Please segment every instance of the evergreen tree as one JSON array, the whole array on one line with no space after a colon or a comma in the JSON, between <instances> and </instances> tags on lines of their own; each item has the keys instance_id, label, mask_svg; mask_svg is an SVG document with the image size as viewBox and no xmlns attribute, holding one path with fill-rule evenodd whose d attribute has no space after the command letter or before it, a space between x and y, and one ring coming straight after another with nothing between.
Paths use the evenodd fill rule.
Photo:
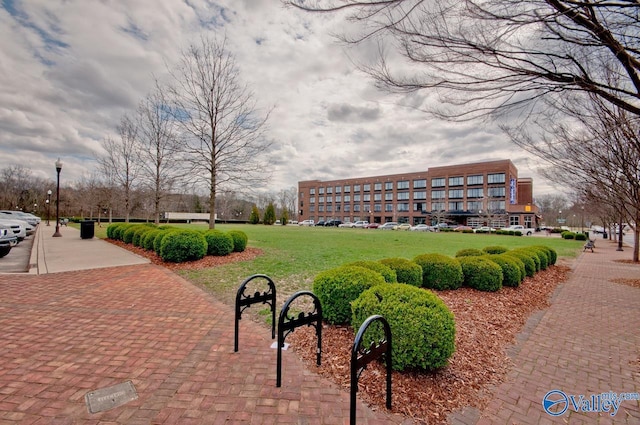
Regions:
<instances>
[{"instance_id":1,"label":"evergreen tree","mask_svg":"<svg viewBox=\"0 0 640 425\"><path fill-rule=\"evenodd\" d=\"M252 210L249 219L249 223L252 224L257 224L260 222L259 211L256 205L255 204L252 208Z\"/></svg>"},{"instance_id":2,"label":"evergreen tree","mask_svg":"<svg viewBox=\"0 0 640 425\"><path fill-rule=\"evenodd\" d=\"M265 211L263 220L263 224L268 225L272 225L275 223L276 219L275 209L273 205L274 204L270 202Z\"/></svg>"},{"instance_id":3,"label":"evergreen tree","mask_svg":"<svg viewBox=\"0 0 640 425\"><path fill-rule=\"evenodd\" d=\"M283 226L287 224L288 224L289 217L288 216L288 211L285 209L284 208L281 218L281 222Z\"/></svg>"}]
</instances>

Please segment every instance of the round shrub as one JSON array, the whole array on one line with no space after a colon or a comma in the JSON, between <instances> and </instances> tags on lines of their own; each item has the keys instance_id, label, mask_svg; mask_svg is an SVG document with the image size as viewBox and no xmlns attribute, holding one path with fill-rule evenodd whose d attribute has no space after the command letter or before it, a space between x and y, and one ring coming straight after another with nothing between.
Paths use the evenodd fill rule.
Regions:
<instances>
[{"instance_id":1,"label":"round shrub","mask_svg":"<svg viewBox=\"0 0 640 425\"><path fill-rule=\"evenodd\" d=\"M107 238L111 239L115 239L113 235L114 230L119 226L119 223L113 223L115 224L111 224L107 227L106 232Z\"/></svg>"},{"instance_id":2,"label":"round shrub","mask_svg":"<svg viewBox=\"0 0 640 425\"><path fill-rule=\"evenodd\" d=\"M315 278L313 284L313 291L320 301L322 308L323 316L325 321L331 324L338 324L349 323L351 318L351 302L358 298L363 291L375 285L385 284L384 278L378 273L372 270L366 268L355 266L344 266L325 271L318 274Z\"/></svg>"},{"instance_id":3,"label":"round shrub","mask_svg":"<svg viewBox=\"0 0 640 425\"><path fill-rule=\"evenodd\" d=\"M448 360L455 350L455 327L454 316L443 302L434 293L410 285L398 283L394 284L379 285L366 290L352 304L353 317L352 321L354 329L358 329L367 318L375 314L381 314L389 323L392 335L392 366L394 370L400 371L410 368L432 370L446 365ZM372 325L366 333L362 345L369 346L370 342L380 340L383 336L383 330Z\"/></svg>"},{"instance_id":4,"label":"round shrub","mask_svg":"<svg viewBox=\"0 0 640 425\"><path fill-rule=\"evenodd\" d=\"M403 283L419 287L422 286L422 268L415 262L402 258L388 258L386 259L379 260L379 262L389 267L396 272L397 279L398 283Z\"/></svg>"},{"instance_id":5,"label":"round shrub","mask_svg":"<svg viewBox=\"0 0 640 425\"><path fill-rule=\"evenodd\" d=\"M233 238L233 252L241 252L245 251L248 241L248 237L245 232L237 230L232 230L226 233Z\"/></svg>"},{"instance_id":6,"label":"round shrub","mask_svg":"<svg viewBox=\"0 0 640 425\"><path fill-rule=\"evenodd\" d=\"M117 240L123 240L123 233L128 229L134 226L135 226L135 224L129 223L118 223L114 229L112 233L113 234L113 238Z\"/></svg>"},{"instance_id":7,"label":"round shrub","mask_svg":"<svg viewBox=\"0 0 640 425\"><path fill-rule=\"evenodd\" d=\"M504 256L497 254L492 254L487 258L500 266L502 270L502 285L510 287L518 287L522 281L524 277L524 271L521 272L520 268L516 263L516 259L512 257Z\"/></svg>"},{"instance_id":8,"label":"round shrub","mask_svg":"<svg viewBox=\"0 0 640 425\"><path fill-rule=\"evenodd\" d=\"M503 246L488 246L484 248L481 250L488 254L500 254L508 251L508 248L507 248Z\"/></svg>"},{"instance_id":9,"label":"round shrub","mask_svg":"<svg viewBox=\"0 0 640 425\"><path fill-rule=\"evenodd\" d=\"M160 256L164 261L177 263L187 261L200 259L204 257L207 251L207 243L203 234L200 232L189 230L174 230L166 233L162 239L160 250Z\"/></svg>"},{"instance_id":10,"label":"round shrub","mask_svg":"<svg viewBox=\"0 0 640 425\"><path fill-rule=\"evenodd\" d=\"M514 250L514 251L523 253L523 254L527 255L534 261L535 267L535 271L537 272L541 270L541 263L540 258L537 251L534 251L527 248L519 248Z\"/></svg>"},{"instance_id":11,"label":"round shrub","mask_svg":"<svg viewBox=\"0 0 640 425\"><path fill-rule=\"evenodd\" d=\"M221 231L212 229L211 230L207 230L204 234L207 244L207 255L220 256L224 256L228 255L233 251L234 247L234 243L233 238L229 235Z\"/></svg>"},{"instance_id":12,"label":"round shrub","mask_svg":"<svg viewBox=\"0 0 640 425\"><path fill-rule=\"evenodd\" d=\"M143 235L141 245L144 249L151 251L154 249L154 242L157 235L163 232L162 230L157 229L153 229Z\"/></svg>"},{"instance_id":13,"label":"round shrub","mask_svg":"<svg viewBox=\"0 0 640 425\"><path fill-rule=\"evenodd\" d=\"M463 273L460 264L456 259L440 254L423 254L414 258L414 262L421 266L422 270L422 287L431 288L439 290L454 289L461 287L464 279Z\"/></svg>"},{"instance_id":14,"label":"round shrub","mask_svg":"<svg viewBox=\"0 0 640 425\"><path fill-rule=\"evenodd\" d=\"M486 258L480 257L461 257L459 259L464 275L464 285L482 291L486 291L495 292L502 288L503 276L501 266L494 262Z\"/></svg>"},{"instance_id":15,"label":"round shrub","mask_svg":"<svg viewBox=\"0 0 640 425\"><path fill-rule=\"evenodd\" d=\"M376 272L380 274L384 278L385 282L390 283L397 283L397 276L396 272L389 267L379 262L375 261L369 261L363 260L345 264L345 266L357 266L367 268Z\"/></svg>"},{"instance_id":16,"label":"round shrub","mask_svg":"<svg viewBox=\"0 0 640 425\"><path fill-rule=\"evenodd\" d=\"M155 230L155 225L154 227L148 226L144 225L146 226L135 227L134 234L132 240L132 244L137 247L141 247L142 245L142 238L149 232Z\"/></svg>"},{"instance_id":17,"label":"round shrub","mask_svg":"<svg viewBox=\"0 0 640 425\"><path fill-rule=\"evenodd\" d=\"M525 249L529 250L527 251L535 252L537 255L540 261L540 269L542 270L546 270L549 264L549 256L546 250L542 249L538 247L531 246Z\"/></svg>"},{"instance_id":18,"label":"round shrub","mask_svg":"<svg viewBox=\"0 0 640 425\"><path fill-rule=\"evenodd\" d=\"M536 272L536 265L533 259L527 254L513 250L512 250L502 255L512 256L519 259L524 264L525 270L525 275L529 277L533 277Z\"/></svg>"},{"instance_id":19,"label":"round shrub","mask_svg":"<svg viewBox=\"0 0 640 425\"><path fill-rule=\"evenodd\" d=\"M587 235L583 233L579 233L575 234L575 240L584 241L588 240L587 239Z\"/></svg>"},{"instance_id":20,"label":"round shrub","mask_svg":"<svg viewBox=\"0 0 640 425\"><path fill-rule=\"evenodd\" d=\"M561 233L561 237L564 239L575 239L576 235L575 233L568 231L566 231Z\"/></svg>"},{"instance_id":21,"label":"round shrub","mask_svg":"<svg viewBox=\"0 0 640 425\"><path fill-rule=\"evenodd\" d=\"M163 239L171 232L175 231L177 230L162 230L155 238L153 244L153 250L159 255L160 255L161 247Z\"/></svg>"},{"instance_id":22,"label":"round shrub","mask_svg":"<svg viewBox=\"0 0 640 425\"><path fill-rule=\"evenodd\" d=\"M509 258L507 259L512 260L517 267L520 273L520 282L522 282L527 275L526 272L526 268L524 263L521 259L516 256L511 256L507 254L509 253L500 254L500 256L504 258Z\"/></svg>"},{"instance_id":23,"label":"round shrub","mask_svg":"<svg viewBox=\"0 0 640 425\"><path fill-rule=\"evenodd\" d=\"M468 248L466 249L462 249L456 252L455 257L478 256L482 256L486 254L486 253L481 250L474 248Z\"/></svg>"},{"instance_id":24,"label":"round shrub","mask_svg":"<svg viewBox=\"0 0 640 425\"><path fill-rule=\"evenodd\" d=\"M557 253L554 249L547 246L539 245L536 245L531 247L538 248L545 251L547 253L548 259L548 264L549 266L554 265L556 264L557 258Z\"/></svg>"},{"instance_id":25,"label":"round shrub","mask_svg":"<svg viewBox=\"0 0 640 425\"><path fill-rule=\"evenodd\" d=\"M132 244L133 240L133 238L137 229L143 228L143 226L139 224L137 224L126 228L122 233L122 241L128 244Z\"/></svg>"}]
</instances>

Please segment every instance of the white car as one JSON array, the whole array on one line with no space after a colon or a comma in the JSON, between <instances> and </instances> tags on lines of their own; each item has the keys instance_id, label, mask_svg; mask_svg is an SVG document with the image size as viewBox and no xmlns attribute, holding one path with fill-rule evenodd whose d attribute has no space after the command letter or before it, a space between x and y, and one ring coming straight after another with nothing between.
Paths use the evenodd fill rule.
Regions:
<instances>
[{"instance_id":1,"label":"white car","mask_svg":"<svg viewBox=\"0 0 640 425\"><path fill-rule=\"evenodd\" d=\"M369 222L367 221L357 221L350 227L359 228L365 228L368 226Z\"/></svg>"},{"instance_id":2,"label":"white car","mask_svg":"<svg viewBox=\"0 0 640 425\"><path fill-rule=\"evenodd\" d=\"M35 227L40 222L40 218L37 217L32 214L20 211L0 210L0 218L4 218L8 219L24 221Z\"/></svg>"},{"instance_id":3,"label":"white car","mask_svg":"<svg viewBox=\"0 0 640 425\"><path fill-rule=\"evenodd\" d=\"M27 235L26 228L28 224L23 221L0 218L0 224L4 224L10 227L13 233L17 238L19 242L25 239Z\"/></svg>"},{"instance_id":4,"label":"white car","mask_svg":"<svg viewBox=\"0 0 640 425\"><path fill-rule=\"evenodd\" d=\"M474 228L474 233L489 233L496 232L496 229L488 226L482 226L475 229Z\"/></svg>"},{"instance_id":5,"label":"white car","mask_svg":"<svg viewBox=\"0 0 640 425\"><path fill-rule=\"evenodd\" d=\"M314 226L314 220L304 220L300 222L297 224L300 226Z\"/></svg>"},{"instance_id":6,"label":"white car","mask_svg":"<svg viewBox=\"0 0 640 425\"><path fill-rule=\"evenodd\" d=\"M417 225L410 227L410 231L418 231L429 232L433 231L433 228L430 226L426 224L417 224Z\"/></svg>"},{"instance_id":7,"label":"white car","mask_svg":"<svg viewBox=\"0 0 640 425\"><path fill-rule=\"evenodd\" d=\"M511 231L520 231L523 235L530 236L535 232L535 229L531 228L526 228L522 225L514 225L507 227L502 229L502 230Z\"/></svg>"},{"instance_id":8,"label":"white car","mask_svg":"<svg viewBox=\"0 0 640 425\"><path fill-rule=\"evenodd\" d=\"M338 225L339 228L350 228L354 227L354 223L349 222L345 222Z\"/></svg>"},{"instance_id":9,"label":"white car","mask_svg":"<svg viewBox=\"0 0 640 425\"><path fill-rule=\"evenodd\" d=\"M378 229L387 230L394 230L397 228L398 224L397 222L386 222L378 227Z\"/></svg>"}]
</instances>

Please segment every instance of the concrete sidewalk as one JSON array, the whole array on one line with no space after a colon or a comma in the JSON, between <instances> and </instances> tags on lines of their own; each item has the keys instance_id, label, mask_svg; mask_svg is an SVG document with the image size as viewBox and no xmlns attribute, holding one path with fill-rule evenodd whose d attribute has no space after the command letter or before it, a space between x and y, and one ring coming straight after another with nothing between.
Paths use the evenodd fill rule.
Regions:
<instances>
[{"instance_id":1,"label":"concrete sidewalk","mask_svg":"<svg viewBox=\"0 0 640 425\"><path fill-rule=\"evenodd\" d=\"M34 274L43 274L111 267L149 263L149 260L124 249L97 238L87 239L81 239L79 230L73 227L60 226L61 237L52 237L54 227L45 227L39 225L36 232L31 253L29 273Z\"/></svg>"}]
</instances>

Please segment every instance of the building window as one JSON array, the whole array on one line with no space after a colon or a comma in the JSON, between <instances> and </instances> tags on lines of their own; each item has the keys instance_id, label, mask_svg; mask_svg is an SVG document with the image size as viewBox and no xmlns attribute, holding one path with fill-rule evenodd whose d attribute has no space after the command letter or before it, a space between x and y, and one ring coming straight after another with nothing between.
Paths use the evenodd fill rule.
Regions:
<instances>
[{"instance_id":1,"label":"building window","mask_svg":"<svg viewBox=\"0 0 640 425\"><path fill-rule=\"evenodd\" d=\"M422 203L414 203L414 211L417 212L422 212L426 211L426 202Z\"/></svg>"},{"instance_id":2,"label":"building window","mask_svg":"<svg viewBox=\"0 0 640 425\"><path fill-rule=\"evenodd\" d=\"M343 199L345 203L346 202L350 202L351 198L350 195L344 195Z\"/></svg>"},{"instance_id":3,"label":"building window","mask_svg":"<svg viewBox=\"0 0 640 425\"><path fill-rule=\"evenodd\" d=\"M312 204L309 208L309 211L312 212L310 213L315 212L315 206L313 205Z\"/></svg>"},{"instance_id":4,"label":"building window","mask_svg":"<svg viewBox=\"0 0 640 425\"><path fill-rule=\"evenodd\" d=\"M374 211L376 212L380 212L382 211L381 206L381 204L374 204Z\"/></svg>"},{"instance_id":5,"label":"building window","mask_svg":"<svg viewBox=\"0 0 640 425\"><path fill-rule=\"evenodd\" d=\"M470 198L481 198L484 196L482 188L473 188L471 189L467 189L467 197Z\"/></svg>"},{"instance_id":6,"label":"building window","mask_svg":"<svg viewBox=\"0 0 640 425\"><path fill-rule=\"evenodd\" d=\"M444 187L445 185L445 178L436 178L432 179L432 186L433 188L438 187Z\"/></svg>"},{"instance_id":7,"label":"building window","mask_svg":"<svg viewBox=\"0 0 640 425\"><path fill-rule=\"evenodd\" d=\"M342 201L342 196L340 195L336 195L335 197L335 201L338 203Z\"/></svg>"},{"instance_id":8,"label":"building window","mask_svg":"<svg viewBox=\"0 0 640 425\"><path fill-rule=\"evenodd\" d=\"M351 189L350 185L345 185L344 188L344 193L350 193L350 189Z\"/></svg>"},{"instance_id":9,"label":"building window","mask_svg":"<svg viewBox=\"0 0 640 425\"><path fill-rule=\"evenodd\" d=\"M457 201L455 202L449 202L449 211L460 211L464 210L464 203L461 201Z\"/></svg>"},{"instance_id":10,"label":"building window","mask_svg":"<svg viewBox=\"0 0 640 425\"><path fill-rule=\"evenodd\" d=\"M344 207L344 212L350 212L350 206L349 204L345 204Z\"/></svg>"},{"instance_id":11,"label":"building window","mask_svg":"<svg viewBox=\"0 0 640 425\"><path fill-rule=\"evenodd\" d=\"M400 212L408 212L409 210L409 203L398 203L397 206L397 211Z\"/></svg>"},{"instance_id":12,"label":"building window","mask_svg":"<svg viewBox=\"0 0 640 425\"><path fill-rule=\"evenodd\" d=\"M392 212L393 210L393 205L391 204L385 204L385 211L388 212Z\"/></svg>"},{"instance_id":13,"label":"building window","mask_svg":"<svg viewBox=\"0 0 640 425\"><path fill-rule=\"evenodd\" d=\"M449 197L450 199L454 199L463 198L464 192L462 189L453 189L449 190Z\"/></svg>"},{"instance_id":14,"label":"building window","mask_svg":"<svg viewBox=\"0 0 640 425\"><path fill-rule=\"evenodd\" d=\"M316 198L314 197L310 197L309 201L311 205L312 204L315 204Z\"/></svg>"},{"instance_id":15,"label":"building window","mask_svg":"<svg viewBox=\"0 0 640 425\"><path fill-rule=\"evenodd\" d=\"M397 195L397 200L408 200L410 199L410 195L409 192L398 192Z\"/></svg>"},{"instance_id":16,"label":"building window","mask_svg":"<svg viewBox=\"0 0 640 425\"><path fill-rule=\"evenodd\" d=\"M506 192L506 191L505 187L491 187L493 188L488 188L488 196L493 198L504 197Z\"/></svg>"},{"instance_id":17,"label":"building window","mask_svg":"<svg viewBox=\"0 0 640 425\"><path fill-rule=\"evenodd\" d=\"M325 189L324 187L320 187L318 190L319 195L320 194L324 194Z\"/></svg>"},{"instance_id":18,"label":"building window","mask_svg":"<svg viewBox=\"0 0 640 425\"><path fill-rule=\"evenodd\" d=\"M467 179L467 185L479 185L483 184L483 175L474 175L472 176L468 176Z\"/></svg>"},{"instance_id":19,"label":"building window","mask_svg":"<svg viewBox=\"0 0 640 425\"><path fill-rule=\"evenodd\" d=\"M366 192L370 192L370 184L364 184L363 187L363 191Z\"/></svg>"},{"instance_id":20,"label":"building window","mask_svg":"<svg viewBox=\"0 0 640 425\"><path fill-rule=\"evenodd\" d=\"M366 212L370 212L371 210L370 204L366 203L364 204L363 205L363 211Z\"/></svg>"},{"instance_id":21,"label":"building window","mask_svg":"<svg viewBox=\"0 0 640 425\"><path fill-rule=\"evenodd\" d=\"M488 174L488 182L489 184L496 183L505 183L505 173L495 173L493 174Z\"/></svg>"},{"instance_id":22,"label":"building window","mask_svg":"<svg viewBox=\"0 0 640 425\"><path fill-rule=\"evenodd\" d=\"M401 190L408 189L409 189L409 181L398 181L397 184L397 189Z\"/></svg>"},{"instance_id":23,"label":"building window","mask_svg":"<svg viewBox=\"0 0 640 425\"><path fill-rule=\"evenodd\" d=\"M444 211L445 207L445 206L444 202L433 202L432 205L432 211Z\"/></svg>"},{"instance_id":24,"label":"building window","mask_svg":"<svg viewBox=\"0 0 640 425\"><path fill-rule=\"evenodd\" d=\"M385 193L385 201L392 201L393 199L393 193Z\"/></svg>"},{"instance_id":25,"label":"building window","mask_svg":"<svg viewBox=\"0 0 640 425\"><path fill-rule=\"evenodd\" d=\"M335 188L335 192L336 194L341 193L341 188L342 190L341 186L336 186Z\"/></svg>"},{"instance_id":26,"label":"building window","mask_svg":"<svg viewBox=\"0 0 640 425\"><path fill-rule=\"evenodd\" d=\"M427 180L425 179L422 179L418 180L414 180L413 183L413 188L415 189L419 189L426 188L427 186Z\"/></svg>"},{"instance_id":27,"label":"building window","mask_svg":"<svg viewBox=\"0 0 640 425\"><path fill-rule=\"evenodd\" d=\"M311 196L312 195L315 195L315 188L310 188L309 192Z\"/></svg>"},{"instance_id":28,"label":"building window","mask_svg":"<svg viewBox=\"0 0 640 425\"><path fill-rule=\"evenodd\" d=\"M334 187L330 186L326 188L326 193L328 194L332 194L333 192L333 188Z\"/></svg>"},{"instance_id":29,"label":"building window","mask_svg":"<svg viewBox=\"0 0 640 425\"><path fill-rule=\"evenodd\" d=\"M393 182L386 182L385 185L385 190L390 191L388 190L393 190Z\"/></svg>"},{"instance_id":30,"label":"building window","mask_svg":"<svg viewBox=\"0 0 640 425\"><path fill-rule=\"evenodd\" d=\"M519 225L519 216L510 216L509 218L509 222L510 226Z\"/></svg>"},{"instance_id":31,"label":"building window","mask_svg":"<svg viewBox=\"0 0 640 425\"><path fill-rule=\"evenodd\" d=\"M360 202L361 198L361 195L359 194L354 194L353 199L354 202Z\"/></svg>"},{"instance_id":32,"label":"building window","mask_svg":"<svg viewBox=\"0 0 640 425\"><path fill-rule=\"evenodd\" d=\"M468 210L472 212L477 212L483 209L483 202L481 201L468 201L467 206L468 206Z\"/></svg>"},{"instance_id":33,"label":"building window","mask_svg":"<svg viewBox=\"0 0 640 425\"><path fill-rule=\"evenodd\" d=\"M360 212L361 208L362 207L358 204L357 204L352 207L354 207L353 210L355 212Z\"/></svg>"},{"instance_id":34,"label":"building window","mask_svg":"<svg viewBox=\"0 0 640 425\"><path fill-rule=\"evenodd\" d=\"M318 200L320 204L321 203L324 203L325 201L325 197L323 196L319 196Z\"/></svg>"},{"instance_id":35,"label":"building window","mask_svg":"<svg viewBox=\"0 0 640 425\"><path fill-rule=\"evenodd\" d=\"M464 183L464 178L461 176L457 177L450 177L449 180L449 186L462 186Z\"/></svg>"},{"instance_id":36,"label":"building window","mask_svg":"<svg viewBox=\"0 0 640 425\"><path fill-rule=\"evenodd\" d=\"M324 205L319 205L318 207L318 211L320 212L324 212Z\"/></svg>"},{"instance_id":37,"label":"building window","mask_svg":"<svg viewBox=\"0 0 640 425\"><path fill-rule=\"evenodd\" d=\"M328 212L332 212L332 205L327 205L326 210Z\"/></svg>"},{"instance_id":38,"label":"building window","mask_svg":"<svg viewBox=\"0 0 640 425\"><path fill-rule=\"evenodd\" d=\"M340 212L341 210L341 205L339 204L338 203L335 207L336 212Z\"/></svg>"},{"instance_id":39,"label":"building window","mask_svg":"<svg viewBox=\"0 0 640 425\"><path fill-rule=\"evenodd\" d=\"M371 195L369 194L364 194L363 197L363 201L366 202L370 202Z\"/></svg>"},{"instance_id":40,"label":"building window","mask_svg":"<svg viewBox=\"0 0 640 425\"><path fill-rule=\"evenodd\" d=\"M358 185L354 185L353 187L354 193L359 192L361 191L361 187L358 183Z\"/></svg>"},{"instance_id":41,"label":"building window","mask_svg":"<svg viewBox=\"0 0 640 425\"><path fill-rule=\"evenodd\" d=\"M374 196L374 201L381 201L382 199L382 195L379 193L375 193Z\"/></svg>"},{"instance_id":42,"label":"building window","mask_svg":"<svg viewBox=\"0 0 640 425\"><path fill-rule=\"evenodd\" d=\"M375 183L374 186L374 190L377 191L381 191L382 189L382 183Z\"/></svg>"},{"instance_id":43,"label":"building window","mask_svg":"<svg viewBox=\"0 0 640 425\"><path fill-rule=\"evenodd\" d=\"M326 198L326 202L328 203L332 203L333 201L333 197L331 196L327 196Z\"/></svg>"},{"instance_id":44,"label":"building window","mask_svg":"<svg viewBox=\"0 0 640 425\"><path fill-rule=\"evenodd\" d=\"M413 195L413 199L416 200L427 199L427 192L425 191L419 191L415 192L414 190Z\"/></svg>"},{"instance_id":45,"label":"building window","mask_svg":"<svg viewBox=\"0 0 640 425\"><path fill-rule=\"evenodd\" d=\"M491 211L504 211L505 209L505 202L506 201L503 200L499 201L489 201L488 205L488 209Z\"/></svg>"},{"instance_id":46,"label":"building window","mask_svg":"<svg viewBox=\"0 0 640 425\"><path fill-rule=\"evenodd\" d=\"M443 190L435 190L431 192L431 199L444 199L445 197L445 191Z\"/></svg>"},{"instance_id":47,"label":"building window","mask_svg":"<svg viewBox=\"0 0 640 425\"><path fill-rule=\"evenodd\" d=\"M299 195L299 199L302 200L304 196L304 192L300 192Z\"/></svg>"}]
</instances>

